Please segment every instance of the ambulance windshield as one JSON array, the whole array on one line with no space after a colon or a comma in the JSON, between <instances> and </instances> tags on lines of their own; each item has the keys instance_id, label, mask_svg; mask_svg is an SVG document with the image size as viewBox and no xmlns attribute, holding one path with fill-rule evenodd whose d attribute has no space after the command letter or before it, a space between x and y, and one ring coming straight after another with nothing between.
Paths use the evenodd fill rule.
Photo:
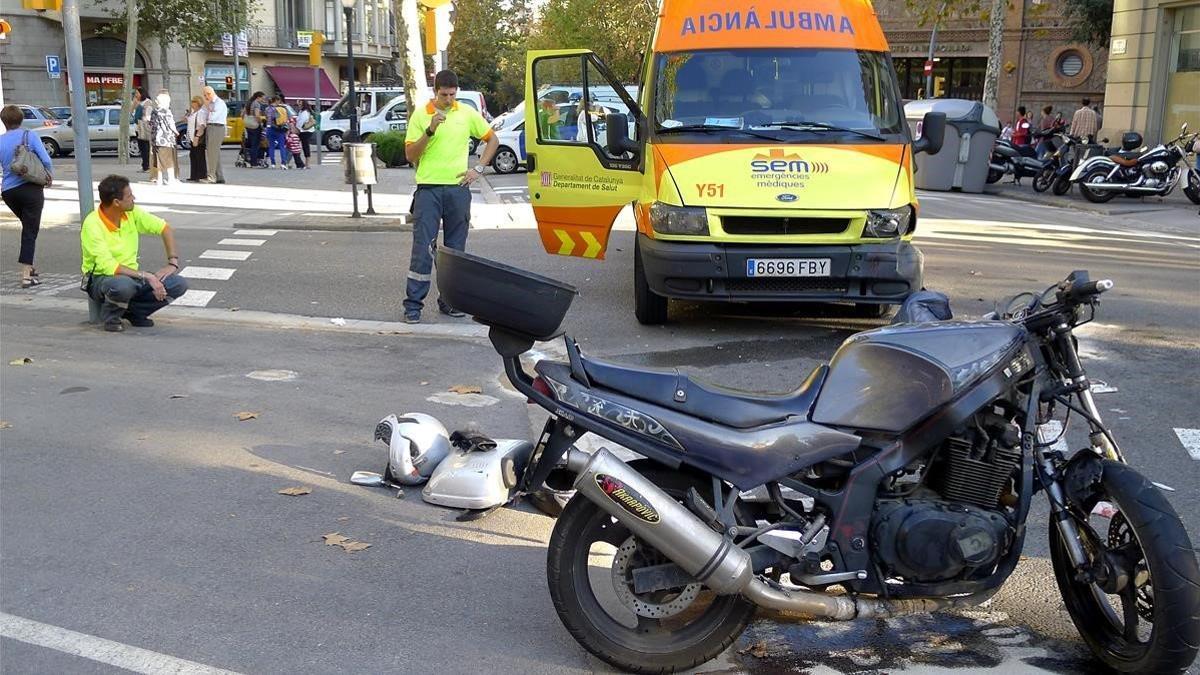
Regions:
<instances>
[{"instance_id":1,"label":"ambulance windshield","mask_svg":"<svg viewBox=\"0 0 1200 675\"><path fill-rule=\"evenodd\" d=\"M903 122L896 78L884 53L843 49L775 48L661 53L657 58L653 107L656 130L764 129L795 142L826 142L831 135L860 139L901 133Z\"/></svg>"}]
</instances>

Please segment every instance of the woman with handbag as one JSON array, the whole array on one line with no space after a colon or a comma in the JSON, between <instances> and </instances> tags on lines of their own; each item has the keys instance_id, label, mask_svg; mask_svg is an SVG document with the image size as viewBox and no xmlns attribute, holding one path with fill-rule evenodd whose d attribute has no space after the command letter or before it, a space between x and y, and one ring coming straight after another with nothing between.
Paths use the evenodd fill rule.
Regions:
<instances>
[{"instance_id":1,"label":"woman with handbag","mask_svg":"<svg viewBox=\"0 0 1200 675\"><path fill-rule=\"evenodd\" d=\"M22 226L19 259L21 270L21 288L30 288L39 284L38 274L33 265L35 247L44 203L43 188L52 185L52 163L39 137L28 130L20 130L24 117L22 110L17 105L7 105L0 112L0 119L6 131L0 138L0 162L3 172L0 196L7 206L20 221Z\"/></svg>"},{"instance_id":2,"label":"woman with handbag","mask_svg":"<svg viewBox=\"0 0 1200 675\"><path fill-rule=\"evenodd\" d=\"M207 176L207 168L204 141L204 128L207 122L207 110L201 97L195 95L190 102L191 107L187 117L187 137L190 143L189 157L190 165L189 182L197 182Z\"/></svg>"},{"instance_id":3,"label":"woman with handbag","mask_svg":"<svg viewBox=\"0 0 1200 675\"><path fill-rule=\"evenodd\" d=\"M310 155L310 143L313 135L317 128L317 121L316 116L307 100L300 101L300 108L297 114L296 123L302 148L302 152L306 168L312 167L309 161Z\"/></svg>"}]
</instances>

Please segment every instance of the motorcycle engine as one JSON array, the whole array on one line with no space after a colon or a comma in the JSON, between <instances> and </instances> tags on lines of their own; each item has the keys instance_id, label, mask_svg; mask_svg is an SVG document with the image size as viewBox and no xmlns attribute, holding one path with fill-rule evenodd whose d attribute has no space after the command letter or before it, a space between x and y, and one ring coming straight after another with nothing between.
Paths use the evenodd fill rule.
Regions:
<instances>
[{"instance_id":1,"label":"motorcycle engine","mask_svg":"<svg viewBox=\"0 0 1200 675\"><path fill-rule=\"evenodd\" d=\"M899 576L908 581L935 582L954 580L975 569L991 567L1012 543L1012 530L1007 520L999 513L964 504L935 500L882 500L878 503L872 522L872 536L878 557L890 576Z\"/></svg>"},{"instance_id":2,"label":"motorcycle engine","mask_svg":"<svg viewBox=\"0 0 1200 675\"><path fill-rule=\"evenodd\" d=\"M1169 167L1167 163L1163 161L1155 161L1148 167L1150 172L1155 175L1159 175L1160 176L1167 173L1169 169Z\"/></svg>"}]
</instances>

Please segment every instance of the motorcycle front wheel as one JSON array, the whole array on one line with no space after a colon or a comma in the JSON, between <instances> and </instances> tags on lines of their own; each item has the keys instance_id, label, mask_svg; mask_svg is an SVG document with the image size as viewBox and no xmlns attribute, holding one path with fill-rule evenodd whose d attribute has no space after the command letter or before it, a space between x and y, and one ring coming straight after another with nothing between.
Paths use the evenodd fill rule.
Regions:
<instances>
[{"instance_id":1,"label":"motorcycle front wheel","mask_svg":"<svg viewBox=\"0 0 1200 675\"><path fill-rule=\"evenodd\" d=\"M1047 166L1038 173L1034 178L1032 186L1035 192L1042 193L1051 188L1055 181L1056 172L1054 167Z\"/></svg>"},{"instance_id":2,"label":"motorcycle front wheel","mask_svg":"<svg viewBox=\"0 0 1200 675\"><path fill-rule=\"evenodd\" d=\"M1000 170L989 168L987 175L985 180L987 184L993 184L999 181L1003 177L1004 173L1002 170Z\"/></svg>"},{"instance_id":3,"label":"motorcycle front wheel","mask_svg":"<svg viewBox=\"0 0 1200 675\"><path fill-rule=\"evenodd\" d=\"M1068 177L1060 176L1055 179L1051 190L1054 195L1061 196L1070 191L1072 185Z\"/></svg>"},{"instance_id":4,"label":"motorcycle front wheel","mask_svg":"<svg viewBox=\"0 0 1200 675\"><path fill-rule=\"evenodd\" d=\"M738 595L717 595L698 583L640 594L634 592L632 577L635 568L671 562L655 549L632 535L625 526L580 494L575 496L567 505L556 524L549 543L547 567L549 590L557 615L574 638L593 655L622 670L641 673L662 673L691 668L715 657L731 645L744 630L754 614L755 606ZM712 486L675 472L646 470L642 474L676 499L682 500L691 486L703 493Z\"/></svg>"},{"instance_id":5,"label":"motorcycle front wheel","mask_svg":"<svg viewBox=\"0 0 1200 675\"><path fill-rule=\"evenodd\" d=\"M1081 527L1081 542L1094 565L1103 556L1115 563L1129 579L1120 590L1109 594L1097 582L1088 582L1077 577L1056 524L1050 523L1050 547L1055 576L1070 617L1093 654L1109 668L1125 673L1181 673L1194 661L1200 641L1200 572L1190 540L1179 518L1158 487L1124 464L1104 461L1102 479L1092 500L1079 506L1089 511L1090 534Z\"/></svg>"}]
</instances>

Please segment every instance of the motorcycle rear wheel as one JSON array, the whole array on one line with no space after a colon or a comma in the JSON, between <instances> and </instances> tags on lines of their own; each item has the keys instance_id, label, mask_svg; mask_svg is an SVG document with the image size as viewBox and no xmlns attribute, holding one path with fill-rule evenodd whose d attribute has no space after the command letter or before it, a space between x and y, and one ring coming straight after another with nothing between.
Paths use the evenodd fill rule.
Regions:
<instances>
[{"instance_id":1,"label":"motorcycle rear wheel","mask_svg":"<svg viewBox=\"0 0 1200 675\"><path fill-rule=\"evenodd\" d=\"M1105 461L1097 497L1081 507L1090 510L1101 500L1116 509L1104 527L1104 515L1092 515L1088 521L1105 542L1086 534L1081 542L1090 556L1117 551L1126 557L1130 581L1120 593L1108 594L1096 584L1078 580L1057 527L1050 523L1050 547L1055 576L1070 617L1093 654L1108 667L1122 673L1176 673L1185 671L1195 658L1200 640L1200 572L1190 540L1179 518L1158 488L1127 465Z\"/></svg>"},{"instance_id":2,"label":"motorcycle rear wheel","mask_svg":"<svg viewBox=\"0 0 1200 675\"><path fill-rule=\"evenodd\" d=\"M1057 177L1052 187L1052 193L1057 196L1061 196L1070 191L1072 185L1068 177Z\"/></svg>"},{"instance_id":3,"label":"motorcycle rear wheel","mask_svg":"<svg viewBox=\"0 0 1200 675\"><path fill-rule=\"evenodd\" d=\"M639 596L629 595L622 599L613 570L621 551L631 543L638 548L635 557L647 564L667 562L655 549L631 536L629 530L585 497L578 495L570 501L557 522L549 543L547 571L550 594L557 614L572 636L588 651L617 668L636 673L666 673L690 668L716 657L739 637L754 615L755 606L738 595L716 595L698 584ZM643 470L645 476L673 497L681 500L691 486L703 494L712 486L675 472ZM656 619L643 616L621 603L632 597L675 614ZM596 548L597 543L617 550L611 567L603 563L605 553ZM695 595L682 609L672 603Z\"/></svg>"},{"instance_id":4,"label":"motorcycle rear wheel","mask_svg":"<svg viewBox=\"0 0 1200 675\"><path fill-rule=\"evenodd\" d=\"M993 184L999 181L1003 177L1004 173L1003 171L989 168L987 175L985 180L987 184Z\"/></svg>"},{"instance_id":5,"label":"motorcycle rear wheel","mask_svg":"<svg viewBox=\"0 0 1200 675\"><path fill-rule=\"evenodd\" d=\"M1054 168L1048 166L1042 170L1034 177L1032 186L1035 192L1042 193L1051 188L1055 181L1055 177L1056 173Z\"/></svg>"},{"instance_id":6,"label":"motorcycle rear wheel","mask_svg":"<svg viewBox=\"0 0 1200 675\"><path fill-rule=\"evenodd\" d=\"M1081 194L1089 201L1096 203L1105 203L1117 196L1118 191L1102 190L1094 190L1089 187L1089 182L1098 179L1101 183L1106 177L1109 171L1101 167L1090 171L1079 180Z\"/></svg>"}]
</instances>

